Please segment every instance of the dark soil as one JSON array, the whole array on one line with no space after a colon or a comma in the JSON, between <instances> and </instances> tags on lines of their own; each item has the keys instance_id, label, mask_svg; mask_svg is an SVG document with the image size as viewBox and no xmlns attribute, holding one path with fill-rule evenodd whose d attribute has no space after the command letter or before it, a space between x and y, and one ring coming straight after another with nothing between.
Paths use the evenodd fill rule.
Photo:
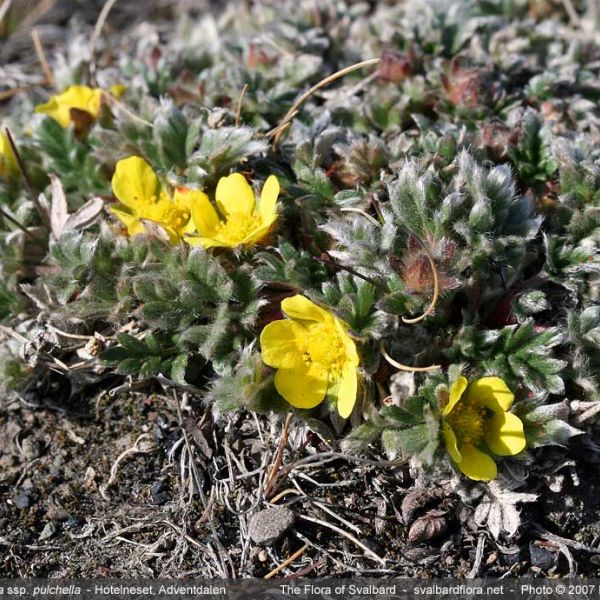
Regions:
<instances>
[{"instance_id":1,"label":"dark soil","mask_svg":"<svg viewBox=\"0 0 600 600\"><path fill-rule=\"evenodd\" d=\"M511 543L501 544L472 522L471 513L456 497L445 493L447 481L415 498L415 507L402 502L414 485L406 467L378 466L332 456L330 447L298 421L293 420L282 466L297 465L277 482L269 494L271 502L288 506L295 514L295 524L276 543L262 548L254 545L247 535L250 516L269 505L262 494L283 427L282 420L240 414L216 423L199 407L184 406L183 418L203 489L202 497L194 490L174 399L162 394L130 392L113 398L105 393L68 411L58 407L34 407L24 400L3 400L0 410L0 544L2 548L0 577L103 577L264 576L305 543L309 547L282 575L303 573L307 576L363 574L386 576L467 577L472 570L480 535L484 546L479 575L567 575L575 562L579 575L600 576L600 556L577 548L599 546L600 481L596 464L578 466L579 482L568 464L559 474L560 491L552 492L545 486L538 503L525 505L522 530ZM415 521L433 507L443 513L443 523L434 523L420 543L409 543ZM113 484L101 494L117 457L132 446L141 450L121 458ZM313 519L335 526L355 535L364 548ZM563 543L544 538L544 529L567 539ZM386 561L379 563L368 549Z\"/></svg>"}]
</instances>

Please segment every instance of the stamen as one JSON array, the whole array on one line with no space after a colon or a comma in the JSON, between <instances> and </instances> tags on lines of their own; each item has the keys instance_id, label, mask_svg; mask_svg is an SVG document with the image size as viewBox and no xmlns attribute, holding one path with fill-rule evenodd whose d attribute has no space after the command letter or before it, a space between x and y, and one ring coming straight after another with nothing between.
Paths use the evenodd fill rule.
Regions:
<instances>
[{"instance_id":1,"label":"stamen","mask_svg":"<svg viewBox=\"0 0 600 600\"><path fill-rule=\"evenodd\" d=\"M459 402L448 416L447 420L454 432L458 441L467 444L476 444L484 437L486 425L486 411L484 407L465 402Z\"/></svg>"}]
</instances>

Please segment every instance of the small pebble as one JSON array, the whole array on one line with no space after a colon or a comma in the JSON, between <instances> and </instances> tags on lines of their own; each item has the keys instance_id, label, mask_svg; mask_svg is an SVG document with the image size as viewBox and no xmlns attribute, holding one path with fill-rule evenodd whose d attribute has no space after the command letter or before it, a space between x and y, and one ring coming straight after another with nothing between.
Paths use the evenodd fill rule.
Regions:
<instances>
[{"instance_id":1,"label":"small pebble","mask_svg":"<svg viewBox=\"0 0 600 600\"><path fill-rule=\"evenodd\" d=\"M294 523L294 513L285 507L273 507L261 511L253 515L249 524L249 534L252 540L257 544L268 545L274 543Z\"/></svg>"},{"instance_id":2,"label":"small pebble","mask_svg":"<svg viewBox=\"0 0 600 600\"><path fill-rule=\"evenodd\" d=\"M37 440L30 436L31 437L24 438L21 442L21 449L24 456L29 460L33 460L37 458L41 455L42 451L42 444Z\"/></svg>"},{"instance_id":3,"label":"small pebble","mask_svg":"<svg viewBox=\"0 0 600 600\"><path fill-rule=\"evenodd\" d=\"M546 571L555 565L555 561L554 554L546 548L540 547L532 543L531 543L529 547L530 557L532 565Z\"/></svg>"},{"instance_id":4,"label":"small pebble","mask_svg":"<svg viewBox=\"0 0 600 600\"><path fill-rule=\"evenodd\" d=\"M31 495L29 491L21 489L16 492L16 494L12 497L12 501L15 507L19 509L24 509L28 508L31 504Z\"/></svg>"},{"instance_id":5,"label":"small pebble","mask_svg":"<svg viewBox=\"0 0 600 600\"><path fill-rule=\"evenodd\" d=\"M171 496L169 488L166 482L160 481L155 481L151 487L151 495L153 504L158 505L163 505L170 500Z\"/></svg>"},{"instance_id":6,"label":"small pebble","mask_svg":"<svg viewBox=\"0 0 600 600\"><path fill-rule=\"evenodd\" d=\"M69 529L75 529L81 527L81 525L85 522L80 518L76 516L72 515L66 520L65 527Z\"/></svg>"},{"instance_id":7,"label":"small pebble","mask_svg":"<svg viewBox=\"0 0 600 600\"><path fill-rule=\"evenodd\" d=\"M47 522L38 539L40 541L48 539L55 535L57 529L56 524L52 521Z\"/></svg>"}]
</instances>

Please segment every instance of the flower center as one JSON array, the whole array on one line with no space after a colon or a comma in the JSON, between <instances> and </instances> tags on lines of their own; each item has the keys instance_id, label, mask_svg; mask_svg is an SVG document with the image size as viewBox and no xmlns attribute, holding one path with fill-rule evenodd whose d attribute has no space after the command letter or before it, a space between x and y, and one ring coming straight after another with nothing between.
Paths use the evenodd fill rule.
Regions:
<instances>
[{"instance_id":1,"label":"flower center","mask_svg":"<svg viewBox=\"0 0 600 600\"><path fill-rule=\"evenodd\" d=\"M464 402L459 402L453 409L446 419L452 428L458 441L465 444L477 444L483 437L485 433L486 421L487 412L485 408Z\"/></svg>"},{"instance_id":2,"label":"flower center","mask_svg":"<svg viewBox=\"0 0 600 600\"><path fill-rule=\"evenodd\" d=\"M261 220L259 215L251 215L237 212L228 214L226 222L221 222L216 228L217 233L224 239L232 243L236 244L241 242L260 226Z\"/></svg>"},{"instance_id":3,"label":"flower center","mask_svg":"<svg viewBox=\"0 0 600 600\"><path fill-rule=\"evenodd\" d=\"M346 362L346 350L342 338L332 325L323 323L318 323L310 326L303 355L303 359L306 365L318 364L327 370L332 378L337 379L341 377L344 366Z\"/></svg>"},{"instance_id":4,"label":"flower center","mask_svg":"<svg viewBox=\"0 0 600 600\"><path fill-rule=\"evenodd\" d=\"M178 232L180 232L188 224L190 217L190 211L186 208L181 208L174 203L170 198L161 195L160 197L152 196L138 211L138 216L151 220L169 227Z\"/></svg>"}]
</instances>

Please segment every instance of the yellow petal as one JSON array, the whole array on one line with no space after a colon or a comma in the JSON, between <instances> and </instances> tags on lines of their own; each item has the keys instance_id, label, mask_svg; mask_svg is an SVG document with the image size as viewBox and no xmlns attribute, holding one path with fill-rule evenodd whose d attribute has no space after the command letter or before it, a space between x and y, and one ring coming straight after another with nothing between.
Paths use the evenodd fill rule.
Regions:
<instances>
[{"instance_id":1,"label":"yellow petal","mask_svg":"<svg viewBox=\"0 0 600 600\"><path fill-rule=\"evenodd\" d=\"M337 385L337 406L338 412L342 418L348 418L352 412L356 401L358 382L358 376L356 366L349 362L345 367L340 380Z\"/></svg>"},{"instance_id":2,"label":"yellow petal","mask_svg":"<svg viewBox=\"0 0 600 600\"><path fill-rule=\"evenodd\" d=\"M355 342L349 334L348 331L348 326L340 319L333 315L329 315L332 319L337 333L344 346L346 357L349 363L351 363L356 367L359 363L359 357L356 348Z\"/></svg>"},{"instance_id":3,"label":"yellow petal","mask_svg":"<svg viewBox=\"0 0 600 600\"><path fill-rule=\"evenodd\" d=\"M276 374L274 380L275 386L280 395L293 406L297 408L309 409L315 407L323 401L325 397L327 386L327 373L317 365L303 366L290 369L279 369Z\"/></svg>"},{"instance_id":4,"label":"yellow petal","mask_svg":"<svg viewBox=\"0 0 600 600\"><path fill-rule=\"evenodd\" d=\"M115 195L123 204L134 210L139 209L141 205L152 201L156 193L158 184L158 180L154 172L145 160L137 156L132 156L118 162L112 180L112 188Z\"/></svg>"},{"instance_id":5,"label":"yellow petal","mask_svg":"<svg viewBox=\"0 0 600 600\"><path fill-rule=\"evenodd\" d=\"M48 102L35 106L35 112L48 115L58 122L65 129L69 127L71 121L70 114L70 109L68 106L59 104L55 97L52 97Z\"/></svg>"},{"instance_id":6,"label":"yellow petal","mask_svg":"<svg viewBox=\"0 0 600 600\"><path fill-rule=\"evenodd\" d=\"M270 323L264 328L260 336L260 340L262 359L267 365L277 368L294 368L303 364L302 349L302 339L306 334L305 329L299 324L289 320L279 320Z\"/></svg>"},{"instance_id":7,"label":"yellow petal","mask_svg":"<svg viewBox=\"0 0 600 600\"><path fill-rule=\"evenodd\" d=\"M291 318L300 320L315 321L328 321L332 319L332 315L302 295L296 295L284 299L281 304L282 309L285 314Z\"/></svg>"},{"instance_id":8,"label":"yellow petal","mask_svg":"<svg viewBox=\"0 0 600 600\"><path fill-rule=\"evenodd\" d=\"M74 108L86 111L96 117L99 115L101 105L102 91L97 88L91 88L87 86L75 85L70 87L57 97L57 101L61 104L68 106L69 109Z\"/></svg>"},{"instance_id":9,"label":"yellow petal","mask_svg":"<svg viewBox=\"0 0 600 600\"><path fill-rule=\"evenodd\" d=\"M254 212L255 200L254 192L244 176L239 173L234 173L226 177L222 177L217 184L216 193L216 199L217 205L224 217L232 213L240 213L250 215Z\"/></svg>"},{"instance_id":10,"label":"yellow petal","mask_svg":"<svg viewBox=\"0 0 600 600\"><path fill-rule=\"evenodd\" d=\"M280 186L277 179L274 175L270 175L267 179L262 189L259 205L259 212L264 225L269 226L277 219L277 201L280 191Z\"/></svg>"},{"instance_id":11,"label":"yellow petal","mask_svg":"<svg viewBox=\"0 0 600 600\"><path fill-rule=\"evenodd\" d=\"M456 436L450 425L446 421L443 424L443 434L447 450L449 454L455 463L459 463L462 462L462 456L458 448Z\"/></svg>"},{"instance_id":12,"label":"yellow petal","mask_svg":"<svg viewBox=\"0 0 600 600\"><path fill-rule=\"evenodd\" d=\"M192 188L188 188L181 186L175 188L173 195L173 200L179 209L185 208L190 209L195 198L201 196L206 197L205 193L199 190Z\"/></svg>"},{"instance_id":13,"label":"yellow petal","mask_svg":"<svg viewBox=\"0 0 600 600\"><path fill-rule=\"evenodd\" d=\"M193 224L198 232L203 236L211 236L215 233L217 226L221 223L214 208L210 202L207 195L201 192L193 196L191 204L191 212Z\"/></svg>"},{"instance_id":14,"label":"yellow petal","mask_svg":"<svg viewBox=\"0 0 600 600\"><path fill-rule=\"evenodd\" d=\"M228 243L220 239L209 237L200 236L186 235L184 240L191 246L196 247L200 246L206 248L206 249L216 247L229 247Z\"/></svg>"},{"instance_id":15,"label":"yellow petal","mask_svg":"<svg viewBox=\"0 0 600 600\"><path fill-rule=\"evenodd\" d=\"M142 234L146 231L144 226L137 216L131 214L117 207L110 207L110 211L124 224L127 229L128 236L132 236Z\"/></svg>"},{"instance_id":16,"label":"yellow petal","mask_svg":"<svg viewBox=\"0 0 600 600\"><path fill-rule=\"evenodd\" d=\"M17 171L18 167L16 159L8 138L4 132L0 131L0 175L5 176L13 172Z\"/></svg>"},{"instance_id":17,"label":"yellow petal","mask_svg":"<svg viewBox=\"0 0 600 600\"><path fill-rule=\"evenodd\" d=\"M251 246L259 244L265 241L270 233L271 229L271 225L267 227L260 227L253 231L249 234L240 242L235 245L244 246Z\"/></svg>"},{"instance_id":18,"label":"yellow petal","mask_svg":"<svg viewBox=\"0 0 600 600\"><path fill-rule=\"evenodd\" d=\"M467 398L470 403L478 404L490 409L495 413L508 410L512 406L514 399L514 395L503 380L498 377L484 377L471 383L468 388L467 393Z\"/></svg>"},{"instance_id":19,"label":"yellow petal","mask_svg":"<svg viewBox=\"0 0 600 600\"><path fill-rule=\"evenodd\" d=\"M462 472L468 477L473 480L482 481L487 481L495 479L497 475L497 466L493 459L487 454L472 445L468 444L460 446L460 452L462 459L457 465Z\"/></svg>"},{"instance_id":20,"label":"yellow petal","mask_svg":"<svg viewBox=\"0 0 600 600\"><path fill-rule=\"evenodd\" d=\"M109 209L111 213L115 215L126 227L129 227L130 223L137 220L137 217L117 207L110 207Z\"/></svg>"},{"instance_id":21,"label":"yellow petal","mask_svg":"<svg viewBox=\"0 0 600 600\"><path fill-rule=\"evenodd\" d=\"M147 233L147 229L141 221L135 218L127 227L129 236L143 235Z\"/></svg>"},{"instance_id":22,"label":"yellow petal","mask_svg":"<svg viewBox=\"0 0 600 600\"><path fill-rule=\"evenodd\" d=\"M197 230L203 235L209 235L214 231L214 227L209 227L214 222L210 220L212 215L216 219L215 226L218 222L216 214L206 194L202 191L183 187L179 187L175 189L173 200L182 218L185 222L185 216L188 215L188 220L181 228L181 233L191 233ZM194 220L194 211L199 222L206 226L205 230L201 231L196 224Z\"/></svg>"},{"instance_id":23,"label":"yellow petal","mask_svg":"<svg viewBox=\"0 0 600 600\"><path fill-rule=\"evenodd\" d=\"M99 115L101 106L102 90L95 88L91 88L87 86L76 85L68 87L63 93L54 96L46 103L35 107L36 112L46 114L55 119L62 127L67 128L71 122L70 110L73 108L88 112L95 118Z\"/></svg>"},{"instance_id":24,"label":"yellow petal","mask_svg":"<svg viewBox=\"0 0 600 600\"><path fill-rule=\"evenodd\" d=\"M442 413L443 416L446 416L450 413L461 398L468 384L467 380L464 376L460 376L458 379L453 382L450 388L448 402L444 409Z\"/></svg>"},{"instance_id":25,"label":"yellow petal","mask_svg":"<svg viewBox=\"0 0 600 600\"><path fill-rule=\"evenodd\" d=\"M522 421L516 415L506 412L495 413L488 424L485 436L485 441L491 451L500 456L510 456L515 455L522 451L526 445L526 440Z\"/></svg>"}]
</instances>

